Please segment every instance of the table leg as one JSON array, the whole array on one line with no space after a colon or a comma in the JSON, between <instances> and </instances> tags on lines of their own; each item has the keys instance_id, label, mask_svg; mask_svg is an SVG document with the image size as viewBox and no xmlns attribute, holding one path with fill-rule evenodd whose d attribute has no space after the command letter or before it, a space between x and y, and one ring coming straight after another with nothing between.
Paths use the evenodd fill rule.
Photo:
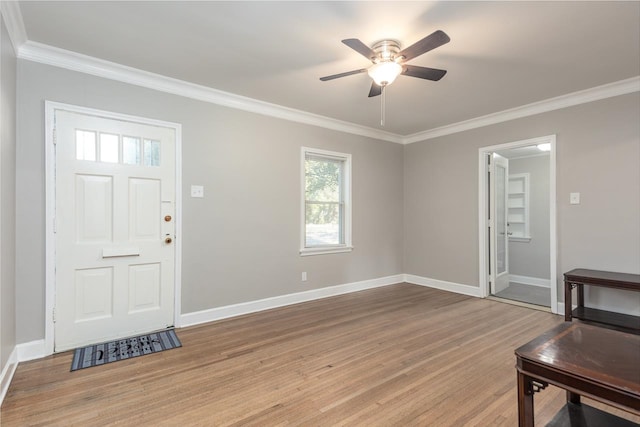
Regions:
<instances>
[{"instance_id":1,"label":"table leg","mask_svg":"<svg viewBox=\"0 0 640 427\"><path fill-rule=\"evenodd\" d=\"M581 396L578 394L568 391L566 391L566 395L567 401L568 402L575 404L581 404Z\"/></svg>"},{"instance_id":2,"label":"table leg","mask_svg":"<svg viewBox=\"0 0 640 427\"><path fill-rule=\"evenodd\" d=\"M526 375L518 372L517 376L518 390L518 427L534 427L533 396L534 396L533 383L532 379Z\"/></svg>"},{"instance_id":3,"label":"table leg","mask_svg":"<svg viewBox=\"0 0 640 427\"><path fill-rule=\"evenodd\" d=\"M565 305L565 321L572 321L572 287L570 283L565 280L564 285L564 289L565 293L564 297Z\"/></svg>"},{"instance_id":4,"label":"table leg","mask_svg":"<svg viewBox=\"0 0 640 427\"><path fill-rule=\"evenodd\" d=\"M580 307L584 307L584 285L582 284L577 284L577 306Z\"/></svg>"}]
</instances>

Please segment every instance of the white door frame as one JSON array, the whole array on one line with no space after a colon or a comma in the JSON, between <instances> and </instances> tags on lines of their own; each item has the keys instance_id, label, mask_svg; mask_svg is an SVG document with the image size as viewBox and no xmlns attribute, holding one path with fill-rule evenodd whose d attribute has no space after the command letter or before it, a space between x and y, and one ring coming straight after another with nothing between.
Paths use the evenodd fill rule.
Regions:
<instances>
[{"instance_id":1,"label":"white door frame","mask_svg":"<svg viewBox=\"0 0 640 427\"><path fill-rule=\"evenodd\" d=\"M175 241L174 314L174 327L179 327L181 304L181 270L182 248L181 242L182 232L182 175L181 124L134 116L55 102L45 100L45 195L46 199L45 218L46 227L45 241L45 356L53 354L54 350L54 316L56 283L55 274L56 259L55 248L55 157L55 139L54 130L55 111L60 110L112 119L127 121L136 123L173 129L175 133L175 187L175 233L176 237Z\"/></svg>"},{"instance_id":2,"label":"white door frame","mask_svg":"<svg viewBox=\"0 0 640 427\"><path fill-rule=\"evenodd\" d=\"M556 134L535 138L479 148L479 169L478 189L479 199L478 203L479 233L479 274L480 296L484 298L490 295L487 266L489 259L487 248L488 239L486 230L488 225L487 214L488 207L486 178L488 171L488 166L486 162L486 156L495 151L534 145L549 143L551 148L549 155L549 169L550 173L549 188L550 241L549 255L550 259L550 274L551 310L553 314L558 314L557 289L557 243L556 220Z\"/></svg>"}]
</instances>

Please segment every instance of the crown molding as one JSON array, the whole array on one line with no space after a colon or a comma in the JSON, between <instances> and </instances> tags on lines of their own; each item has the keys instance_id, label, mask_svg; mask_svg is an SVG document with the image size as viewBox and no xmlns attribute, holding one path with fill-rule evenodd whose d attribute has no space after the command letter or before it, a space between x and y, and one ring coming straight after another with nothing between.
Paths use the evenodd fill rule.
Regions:
<instances>
[{"instance_id":1,"label":"crown molding","mask_svg":"<svg viewBox=\"0 0 640 427\"><path fill-rule=\"evenodd\" d=\"M640 75L630 78L584 90L579 91L510 109L432 129L406 136L402 139L404 144L409 144L486 126L529 116L608 98L640 91Z\"/></svg>"},{"instance_id":2,"label":"crown molding","mask_svg":"<svg viewBox=\"0 0 640 427\"><path fill-rule=\"evenodd\" d=\"M7 31L15 52L17 53L22 45L27 42L27 36L21 11L18 2L14 1L4 1L0 1L0 9L3 18L6 25Z\"/></svg>"},{"instance_id":3,"label":"crown molding","mask_svg":"<svg viewBox=\"0 0 640 427\"><path fill-rule=\"evenodd\" d=\"M236 109L343 132L401 144L403 141L400 135L382 131L372 128L258 100L145 71L74 52L27 40L20 48L18 52L18 58L50 65L130 84Z\"/></svg>"},{"instance_id":4,"label":"crown molding","mask_svg":"<svg viewBox=\"0 0 640 427\"><path fill-rule=\"evenodd\" d=\"M17 51L18 58L46 64L172 94L263 115L385 141L402 144L409 144L512 120L555 110L640 91L640 75L635 77L571 93L475 118L404 136L275 104L262 101L130 67L70 51L31 41L25 41ZM16 10L21 22L21 15L15 2L2 2L4 15L5 4L13 4L12 8Z\"/></svg>"}]
</instances>

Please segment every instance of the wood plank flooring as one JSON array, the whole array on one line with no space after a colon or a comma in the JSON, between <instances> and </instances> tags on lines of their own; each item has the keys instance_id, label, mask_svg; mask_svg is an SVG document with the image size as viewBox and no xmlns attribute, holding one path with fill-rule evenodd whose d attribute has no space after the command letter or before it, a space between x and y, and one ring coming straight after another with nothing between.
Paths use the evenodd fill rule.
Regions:
<instances>
[{"instance_id":1,"label":"wood plank flooring","mask_svg":"<svg viewBox=\"0 0 640 427\"><path fill-rule=\"evenodd\" d=\"M124 361L69 373L72 352L20 364L0 412L1 426L73 426L77 425L196 426L513 426L517 424L515 349L563 320L560 316L530 309L407 284L399 284L291 306L176 331L184 347ZM564 403L564 392L552 386L535 396L536 422L545 425ZM640 417L588 401L592 404L638 422Z\"/></svg>"}]
</instances>

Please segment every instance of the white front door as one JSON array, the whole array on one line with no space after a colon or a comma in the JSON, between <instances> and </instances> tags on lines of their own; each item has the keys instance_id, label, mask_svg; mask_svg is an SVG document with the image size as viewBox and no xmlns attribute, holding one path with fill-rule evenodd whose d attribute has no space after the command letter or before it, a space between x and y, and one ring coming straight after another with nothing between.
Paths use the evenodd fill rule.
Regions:
<instances>
[{"instance_id":1,"label":"white front door","mask_svg":"<svg viewBox=\"0 0 640 427\"><path fill-rule=\"evenodd\" d=\"M152 331L170 326L174 324L175 214L176 186L175 129L60 110L55 110L55 297L54 321L55 351L62 351L80 346Z\"/></svg>"},{"instance_id":2,"label":"white front door","mask_svg":"<svg viewBox=\"0 0 640 427\"><path fill-rule=\"evenodd\" d=\"M507 209L508 189L508 159L494 153L492 157L491 166L491 192L490 205L492 222L491 245L492 249L491 254L492 265L491 266L492 277L491 284L491 293L496 294L509 287L508 227Z\"/></svg>"}]
</instances>

